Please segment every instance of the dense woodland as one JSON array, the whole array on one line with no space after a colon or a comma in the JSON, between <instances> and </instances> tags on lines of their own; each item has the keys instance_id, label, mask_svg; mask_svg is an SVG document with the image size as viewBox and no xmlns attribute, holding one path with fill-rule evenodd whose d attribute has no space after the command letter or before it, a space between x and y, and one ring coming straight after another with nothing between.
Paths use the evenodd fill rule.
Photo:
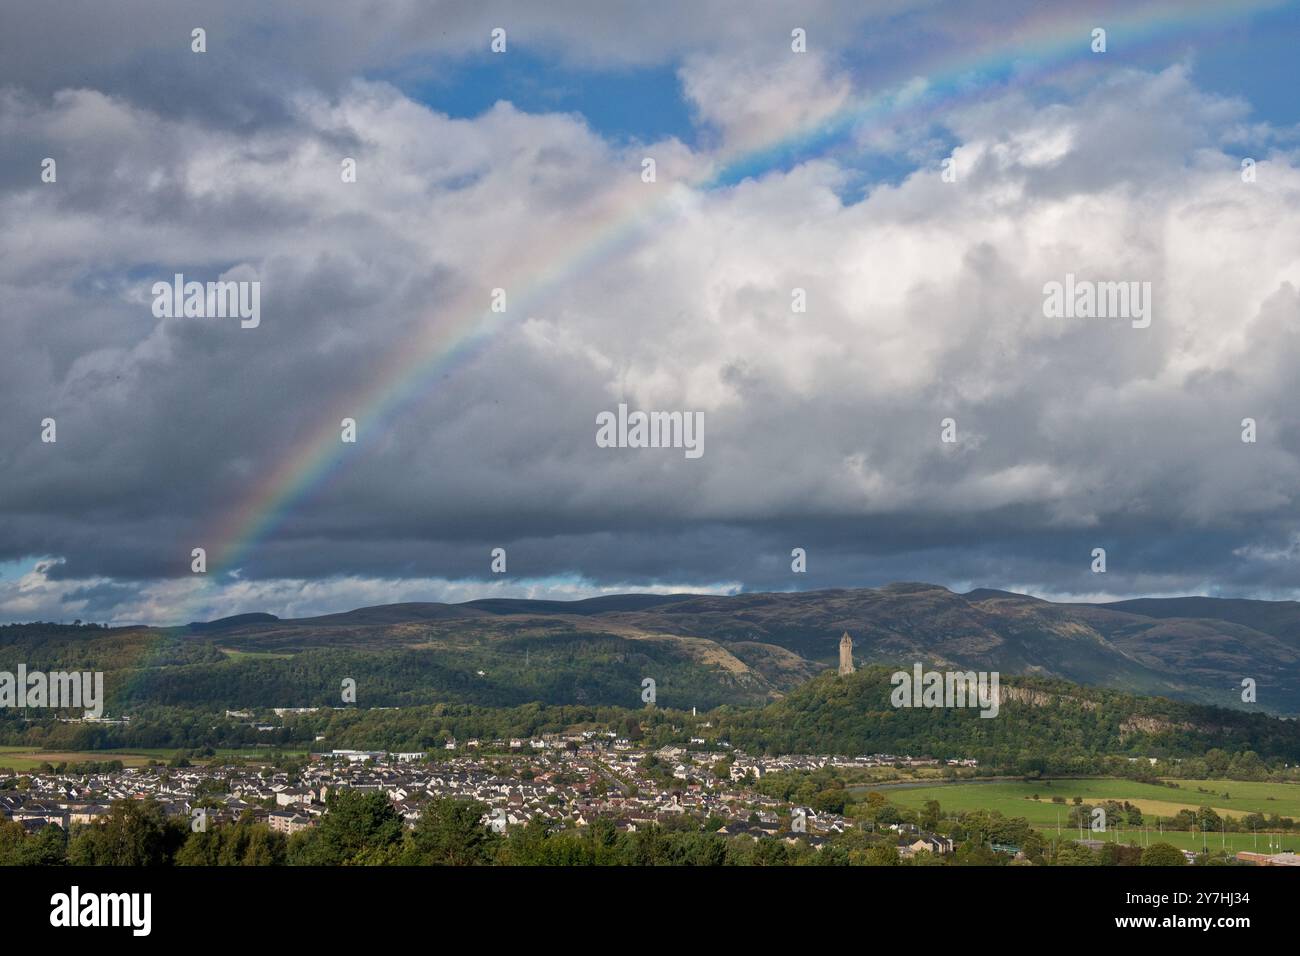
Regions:
<instances>
[{"instance_id":1,"label":"dense woodland","mask_svg":"<svg viewBox=\"0 0 1300 956\"><path fill-rule=\"evenodd\" d=\"M724 703L758 705L769 699L767 687L699 665L671 646L601 634L549 634L542 638L503 639L488 645L473 644L422 648L383 646L322 646L284 652L244 653L220 648L220 637L209 632L36 623L0 626L0 670L14 671L20 662L30 670L103 670L109 711L122 712L148 705L225 708L334 706L340 704L343 677L357 682L357 703L369 707L409 706L449 702L508 708L535 701L550 704L639 704L643 676L654 674L661 700L706 710Z\"/></svg>"},{"instance_id":2,"label":"dense woodland","mask_svg":"<svg viewBox=\"0 0 1300 956\"><path fill-rule=\"evenodd\" d=\"M760 709L728 711L719 723L734 746L751 752L853 754L873 751L928 755L940 758L975 757L985 764L1024 774L1077 772L1089 762L1115 755L1194 758L1216 748L1241 756L1242 769L1252 775L1262 771L1263 764L1300 763L1300 722L1155 698L1141 697L1041 678L1003 678L1003 686L1035 693L1040 703L1004 702L996 718L984 719L975 708L893 708L889 703L891 668L871 666L845 679L829 672L800 686L784 699Z\"/></svg>"}]
</instances>

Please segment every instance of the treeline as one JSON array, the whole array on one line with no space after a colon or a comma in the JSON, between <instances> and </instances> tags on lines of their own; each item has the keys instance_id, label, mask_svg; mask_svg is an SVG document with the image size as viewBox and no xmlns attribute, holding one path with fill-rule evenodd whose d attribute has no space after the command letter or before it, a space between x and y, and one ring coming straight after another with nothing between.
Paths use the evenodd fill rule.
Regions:
<instances>
[{"instance_id":1,"label":"treeline","mask_svg":"<svg viewBox=\"0 0 1300 956\"><path fill-rule=\"evenodd\" d=\"M184 750L207 748L272 748L375 749L408 752L438 750L450 739L508 740L586 728L612 732L645 745L658 746L685 740L709 719L669 709L636 709L602 706L553 706L531 703L511 708L494 708L460 704L439 704L388 710L356 707L325 708L314 713L288 714L274 730L260 731L251 725L263 720L280 723L269 711L255 711L254 719L215 717L211 710L189 707L140 707L126 725L85 724L33 719L16 711L0 711L0 744L30 746L53 751L74 751L125 748Z\"/></svg>"},{"instance_id":2,"label":"treeline","mask_svg":"<svg viewBox=\"0 0 1300 956\"><path fill-rule=\"evenodd\" d=\"M1031 709L1009 703L993 721L940 711L856 712L856 704L821 706L792 713L783 704L752 711L724 707L698 716L676 710L529 704L507 709L448 704L393 709L333 708L276 718L268 711L256 712L252 719L221 717L201 708L144 706L125 726L33 720L16 710L0 710L0 744L69 752L127 748L191 751L208 757L214 749L299 750L359 749L442 754L446 741L523 739L583 729L610 732L649 749L670 745L715 752L734 744L750 753L823 752L851 754L887 752L979 758L979 770L945 768L945 775L1116 776L1155 784L1168 777L1255 780L1296 779L1289 740L1271 740L1271 732L1223 734L1212 731L1182 730L1158 736L1116 731L1133 699L1123 699L1113 714L1088 712L1071 703ZM1294 735L1296 723L1235 714L1236 719L1288 725ZM1235 736L1243 750L1227 750L1221 743ZM1274 747L1267 759L1249 746ZM268 720L275 728L262 731L251 725Z\"/></svg>"},{"instance_id":3,"label":"treeline","mask_svg":"<svg viewBox=\"0 0 1300 956\"><path fill-rule=\"evenodd\" d=\"M184 820L166 817L153 801L122 801L114 804L107 822L74 828L71 835L54 825L29 834L18 824L0 820L0 865L169 866L332 866L351 865L418 866L651 866L1046 865L1176 865L1185 862L1182 852L1162 842L1143 848L1110 844L1095 850L1066 839L1045 837L1018 818L1009 820L996 811L972 811L941 820L937 803L918 813L896 809L877 794L870 794L862 817L873 829L893 817L917 819L951 835L956 850L940 856L923 851L905 860L891 831L871 832L863 827L832 836L817 849L793 833L755 838L720 834L723 820L685 817L624 832L609 818L597 818L585 827L555 827L539 817L499 835L482 822L487 807L474 801L447 798L430 801L414 826L408 828L383 794L344 790L332 795L319 825L287 838L246 814L238 821L192 833ZM1018 858L992 848L1009 843L1021 849ZM1209 854L1202 862L1232 862L1225 854Z\"/></svg>"},{"instance_id":4,"label":"treeline","mask_svg":"<svg viewBox=\"0 0 1300 956\"><path fill-rule=\"evenodd\" d=\"M758 710L731 710L719 718L718 727L735 747L754 753L821 753L851 755L872 752L925 755L941 758L975 757L981 763L1025 774L1059 774L1076 772L1079 762L1118 754L1194 758L1214 748L1231 753L1253 752L1259 762L1300 762L1300 722L1157 698L1148 698L1039 678L1004 678L1001 685L1040 696L1040 704L1004 700L996 717L982 718L977 708L894 708L890 702L892 668L873 665L845 678L829 672L800 686L783 699Z\"/></svg>"}]
</instances>

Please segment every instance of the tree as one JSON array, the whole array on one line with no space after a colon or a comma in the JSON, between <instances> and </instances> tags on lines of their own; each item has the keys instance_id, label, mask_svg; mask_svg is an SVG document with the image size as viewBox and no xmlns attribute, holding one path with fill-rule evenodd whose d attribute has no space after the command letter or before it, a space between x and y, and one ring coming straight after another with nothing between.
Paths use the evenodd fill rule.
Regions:
<instances>
[{"instance_id":1,"label":"tree","mask_svg":"<svg viewBox=\"0 0 1300 956\"><path fill-rule=\"evenodd\" d=\"M366 793L350 790L338 790L330 793L321 823L301 847L302 862L312 865L343 865L379 862L386 853L397 850L402 842L403 822L383 793L375 792Z\"/></svg>"},{"instance_id":2,"label":"tree","mask_svg":"<svg viewBox=\"0 0 1300 956\"><path fill-rule=\"evenodd\" d=\"M1180 849L1168 843L1158 842L1143 849L1140 866L1181 866L1186 864L1186 860Z\"/></svg>"},{"instance_id":3,"label":"tree","mask_svg":"<svg viewBox=\"0 0 1300 956\"><path fill-rule=\"evenodd\" d=\"M924 803L920 819L920 824L924 829L932 831L938 828L941 815L941 807L938 800L928 800Z\"/></svg>"},{"instance_id":4,"label":"tree","mask_svg":"<svg viewBox=\"0 0 1300 956\"><path fill-rule=\"evenodd\" d=\"M616 824L610 817L599 816L592 820L587 830L587 838L597 849L597 856L601 851L614 848L618 842L619 832ZM725 821L720 821L719 826Z\"/></svg>"},{"instance_id":5,"label":"tree","mask_svg":"<svg viewBox=\"0 0 1300 956\"><path fill-rule=\"evenodd\" d=\"M216 826L205 831L190 833L185 843L177 853L175 861L177 865L224 866L266 866L281 865L285 862L287 841L283 834L273 831L267 825L254 822L251 812L246 811L237 823Z\"/></svg>"},{"instance_id":6,"label":"tree","mask_svg":"<svg viewBox=\"0 0 1300 956\"><path fill-rule=\"evenodd\" d=\"M68 835L60 825L48 825L23 840L12 862L24 866L58 866L65 864Z\"/></svg>"},{"instance_id":7,"label":"tree","mask_svg":"<svg viewBox=\"0 0 1300 956\"><path fill-rule=\"evenodd\" d=\"M1098 864L1097 856L1091 849L1077 842L1069 841L1060 844L1056 851L1054 861L1056 865L1065 866L1092 866Z\"/></svg>"},{"instance_id":8,"label":"tree","mask_svg":"<svg viewBox=\"0 0 1300 956\"><path fill-rule=\"evenodd\" d=\"M762 837L757 841L754 865L761 866L784 866L789 864L789 848L785 842L772 837Z\"/></svg>"},{"instance_id":9,"label":"tree","mask_svg":"<svg viewBox=\"0 0 1300 956\"><path fill-rule=\"evenodd\" d=\"M812 800L813 807L819 812L842 814L844 811L848 795L844 789L836 788L818 793Z\"/></svg>"},{"instance_id":10,"label":"tree","mask_svg":"<svg viewBox=\"0 0 1300 956\"><path fill-rule=\"evenodd\" d=\"M187 830L184 824L167 821L161 806L153 800L123 800L113 803L106 822L81 829L69 842L68 861L74 865L115 866L155 866L170 862L184 840Z\"/></svg>"},{"instance_id":11,"label":"tree","mask_svg":"<svg viewBox=\"0 0 1300 956\"><path fill-rule=\"evenodd\" d=\"M865 866L896 866L901 865L901 860L896 846L889 844L880 844L869 848L864 855Z\"/></svg>"},{"instance_id":12,"label":"tree","mask_svg":"<svg viewBox=\"0 0 1300 956\"><path fill-rule=\"evenodd\" d=\"M17 865L26 836L25 831L21 824L0 817L0 865Z\"/></svg>"},{"instance_id":13,"label":"tree","mask_svg":"<svg viewBox=\"0 0 1300 956\"><path fill-rule=\"evenodd\" d=\"M968 841L959 846L954 854L953 861L955 865L964 866L989 866L1001 864L1004 860L990 848L981 843Z\"/></svg>"},{"instance_id":14,"label":"tree","mask_svg":"<svg viewBox=\"0 0 1300 956\"><path fill-rule=\"evenodd\" d=\"M492 862L499 839L480 822L488 807L478 801L450 799L434 799L425 806L411 836L407 850L403 855L403 862L412 865L433 865L456 866L486 865Z\"/></svg>"},{"instance_id":15,"label":"tree","mask_svg":"<svg viewBox=\"0 0 1300 956\"><path fill-rule=\"evenodd\" d=\"M540 816L531 817L524 826L513 828L510 832L501 856L503 864L517 866L531 866L542 865L545 861L546 845L548 838L548 829L546 820Z\"/></svg>"},{"instance_id":16,"label":"tree","mask_svg":"<svg viewBox=\"0 0 1300 956\"><path fill-rule=\"evenodd\" d=\"M178 866L213 866L220 865L221 838L220 833L221 827L210 830L191 833L177 854L175 861Z\"/></svg>"},{"instance_id":17,"label":"tree","mask_svg":"<svg viewBox=\"0 0 1300 956\"><path fill-rule=\"evenodd\" d=\"M1021 843L1021 850L1026 858L1036 864L1042 864L1047 848L1047 844L1043 837L1037 830L1028 829Z\"/></svg>"},{"instance_id":18,"label":"tree","mask_svg":"<svg viewBox=\"0 0 1300 956\"><path fill-rule=\"evenodd\" d=\"M286 841L283 834L273 831L267 825L259 824L249 827L248 841L241 862L245 866L283 865L286 857Z\"/></svg>"}]
</instances>

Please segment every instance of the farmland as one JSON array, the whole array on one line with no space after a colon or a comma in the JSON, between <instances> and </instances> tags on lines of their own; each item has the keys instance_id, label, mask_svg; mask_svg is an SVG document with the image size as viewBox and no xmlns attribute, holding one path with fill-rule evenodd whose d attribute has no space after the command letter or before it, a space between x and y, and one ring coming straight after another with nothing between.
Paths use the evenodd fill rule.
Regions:
<instances>
[{"instance_id":1,"label":"farmland","mask_svg":"<svg viewBox=\"0 0 1300 956\"><path fill-rule=\"evenodd\" d=\"M1213 808L1220 816L1240 818L1252 813L1300 818L1300 785L1222 780L1176 780L1177 788L1114 778L1084 778L900 787L882 785L875 787L897 806L918 810L929 800L938 800L943 814L978 809L995 810L1008 817L1022 817L1044 831L1070 833L1069 812L1076 796L1090 804L1111 800L1130 803L1140 808L1151 836L1129 827L1111 829L1103 838L1123 842L1142 842L1158 839L1189 849L1202 844L1203 835L1179 831L1158 833L1159 819L1168 819L1182 809ZM1257 845L1251 833L1226 833L1204 837L1214 848L1222 844L1233 850L1254 849ZM1284 849L1300 850L1300 833L1282 836ZM1267 846L1262 837L1259 845Z\"/></svg>"}]
</instances>

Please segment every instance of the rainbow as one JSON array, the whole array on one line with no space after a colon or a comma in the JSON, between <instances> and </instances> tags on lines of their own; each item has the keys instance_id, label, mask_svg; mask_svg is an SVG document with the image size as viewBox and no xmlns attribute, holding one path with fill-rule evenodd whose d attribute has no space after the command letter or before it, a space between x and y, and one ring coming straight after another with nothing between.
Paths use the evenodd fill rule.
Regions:
<instances>
[{"instance_id":1,"label":"rainbow","mask_svg":"<svg viewBox=\"0 0 1300 956\"><path fill-rule=\"evenodd\" d=\"M446 370L468 361L488 343L510 317L523 316L560 285L594 268L632 240L658 216L669 216L683 186L642 184L633 169L626 187L613 193L584 226L538 253L515 262L492 283L508 291L508 312L492 312L489 288L464 290L438 309L437 316L396 348L365 390L321 417L319 427L305 436L256 483L207 539L217 544L209 550L209 575L193 597L197 603L278 527L290 513L340 469L357 447L340 443L339 424L343 417L355 417L360 429L372 434ZM852 101L829 115L767 137L764 143L715 157L706 174L684 188L691 190L718 190L801 160L819 157L840 146L851 146L852 134L870 124L892 119L918 119L997 89L1031 82L1090 63L1090 30L1099 24L1107 29L1109 56L1120 56L1161 41L1182 41L1195 29L1215 26L1247 13L1279 6L1279 1L1191 4L1185 1L1149 5L1137 10L1079 14L1066 10L1032 14L1013 31L977 41L962 54L914 66L910 72L926 79L924 92L914 96L907 85Z\"/></svg>"}]
</instances>

